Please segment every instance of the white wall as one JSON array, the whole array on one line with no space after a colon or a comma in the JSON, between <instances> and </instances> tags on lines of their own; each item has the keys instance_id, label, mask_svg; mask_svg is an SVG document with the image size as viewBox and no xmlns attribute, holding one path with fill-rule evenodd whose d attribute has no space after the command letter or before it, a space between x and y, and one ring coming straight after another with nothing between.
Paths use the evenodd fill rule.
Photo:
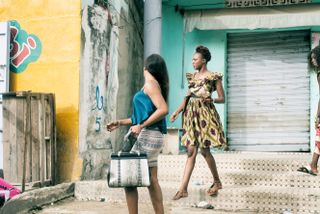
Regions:
<instances>
[{"instance_id":1,"label":"white wall","mask_svg":"<svg viewBox=\"0 0 320 214\"><path fill-rule=\"evenodd\" d=\"M89 5L87 6L92 6L94 4L94 0L83 0L81 2L82 6L82 10L85 6Z\"/></svg>"}]
</instances>

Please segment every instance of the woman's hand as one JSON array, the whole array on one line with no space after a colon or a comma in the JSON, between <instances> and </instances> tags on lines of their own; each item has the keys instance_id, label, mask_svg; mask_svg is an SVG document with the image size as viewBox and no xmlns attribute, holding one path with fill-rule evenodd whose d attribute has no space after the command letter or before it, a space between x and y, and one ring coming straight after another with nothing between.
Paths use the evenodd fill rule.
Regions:
<instances>
[{"instance_id":1,"label":"woman's hand","mask_svg":"<svg viewBox=\"0 0 320 214\"><path fill-rule=\"evenodd\" d=\"M206 104L210 104L214 102L214 100L210 97L206 97L208 98L203 98L203 102Z\"/></svg>"},{"instance_id":2,"label":"woman's hand","mask_svg":"<svg viewBox=\"0 0 320 214\"><path fill-rule=\"evenodd\" d=\"M173 115L170 116L170 121L171 123L175 121L177 118L178 114L179 113L175 112L171 114Z\"/></svg>"},{"instance_id":3,"label":"woman's hand","mask_svg":"<svg viewBox=\"0 0 320 214\"><path fill-rule=\"evenodd\" d=\"M120 127L120 122L118 121L113 121L111 122L106 125L107 131L111 132Z\"/></svg>"},{"instance_id":4,"label":"woman's hand","mask_svg":"<svg viewBox=\"0 0 320 214\"><path fill-rule=\"evenodd\" d=\"M139 125L130 126L132 127L130 128L132 132L135 137L139 137L138 136L140 133L142 129L141 125L137 124Z\"/></svg>"}]
</instances>

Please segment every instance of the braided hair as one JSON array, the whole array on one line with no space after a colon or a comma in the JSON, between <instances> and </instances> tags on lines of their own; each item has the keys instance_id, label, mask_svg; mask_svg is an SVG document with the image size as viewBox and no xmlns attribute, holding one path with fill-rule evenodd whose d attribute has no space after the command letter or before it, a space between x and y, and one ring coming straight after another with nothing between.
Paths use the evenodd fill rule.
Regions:
<instances>
[{"instance_id":1,"label":"braided hair","mask_svg":"<svg viewBox=\"0 0 320 214\"><path fill-rule=\"evenodd\" d=\"M200 45L198 46L197 46L195 50L197 54L198 53L201 54L204 60L205 58L206 62L209 62L211 59L211 54L208 48L204 46Z\"/></svg>"}]
</instances>

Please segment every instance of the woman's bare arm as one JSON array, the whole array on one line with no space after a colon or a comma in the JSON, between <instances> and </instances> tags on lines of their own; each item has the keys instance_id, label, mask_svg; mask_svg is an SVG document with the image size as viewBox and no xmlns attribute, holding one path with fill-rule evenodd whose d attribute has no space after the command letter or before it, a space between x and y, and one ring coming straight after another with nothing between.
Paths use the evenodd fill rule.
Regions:
<instances>
[{"instance_id":1,"label":"woman's bare arm","mask_svg":"<svg viewBox=\"0 0 320 214\"><path fill-rule=\"evenodd\" d=\"M187 102L187 97L191 95L191 93L188 89L188 92L186 96L184 98L182 102L178 107L172 114L170 117L170 121L173 122L175 121L180 112L182 112L186 105L187 105L186 100Z\"/></svg>"},{"instance_id":2,"label":"woman's bare arm","mask_svg":"<svg viewBox=\"0 0 320 214\"><path fill-rule=\"evenodd\" d=\"M213 102L216 103L225 103L225 98L224 91L222 83L222 80L218 79L216 82L216 88L218 96L217 98L213 99Z\"/></svg>"}]
</instances>

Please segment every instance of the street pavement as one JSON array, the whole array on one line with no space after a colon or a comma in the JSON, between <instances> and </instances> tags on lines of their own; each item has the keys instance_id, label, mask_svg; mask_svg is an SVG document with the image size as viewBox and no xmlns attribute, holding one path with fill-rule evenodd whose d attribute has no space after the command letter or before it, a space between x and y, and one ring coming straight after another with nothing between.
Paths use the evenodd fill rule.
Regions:
<instances>
[{"instance_id":1,"label":"street pavement","mask_svg":"<svg viewBox=\"0 0 320 214\"><path fill-rule=\"evenodd\" d=\"M95 201L79 201L74 198L68 198L57 203L46 206L41 209L43 210L36 210L30 213L43 214L128 214L127 208L125 202L111 202L101 201L103 202ZM215 214L251 214L258 213L257 211L251 210L223 210L207 209L183 206L175 206L174 203L169 204L165 204L165 214L204 214L208 213ZM150 214L154 213L151 203L149 204L144 203L139 205L139 214ZM260 211L259 214L263 214Z\"/></svg>"}]
</instances>

